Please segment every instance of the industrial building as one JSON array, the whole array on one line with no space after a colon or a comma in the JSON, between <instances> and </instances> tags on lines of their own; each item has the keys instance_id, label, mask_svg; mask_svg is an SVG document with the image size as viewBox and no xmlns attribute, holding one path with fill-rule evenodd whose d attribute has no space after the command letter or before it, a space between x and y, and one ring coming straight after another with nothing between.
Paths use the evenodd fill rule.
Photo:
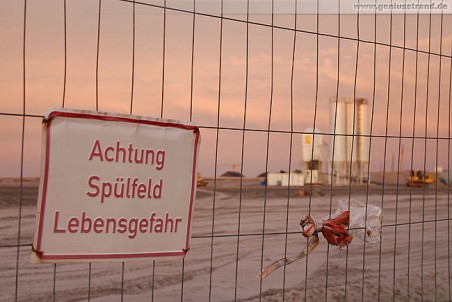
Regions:
<instances>
[{"instance_id":1,"label":"industrial building","mask_svg":"<svg viewBox=\"0 0 452 302\"><path fill-rule=\"evenodd\" d=\"M368 103L367 99L359 98L354 101L348 98L340 97L330 97L329 124L330 132L322 134L318 129L308 128L304 130L302 151L304 178L306 184L329 183L335 185L347 185L351 183L363 183L368 182L370 129Z\"/></svg>"},{"instance_id":2,"label":"industrial building","mask_svg":"<svg viewBox=\"0 0 452 302\"><path fill-rule=\"evenodd\" d=\"M284 173L286 172L271 172L267 173L267 179L266 177L267 185L270 186L282 186L286 187L290 185L291 186L303 186L305 183L304 175L302 173L294 171L295 172Z\"/></svg>"},{"instance_id":3,"label":"industrial building","mask_svg":"<svg viewBox=\"0 0 452 302\"><path fill-rule=\"evenodd\" d=\"M330 146L329 167L328 169L331 174L329 178L331 183L335 185L346 185L350 183L363 183L368 181L370 129L368 101L360 97L352 101L348 98L336 97L330 99Z\"/></svg>"},{"instance_id":4,"label":"industrial building","mask_svg":"<svg viewBox=\"0 0 452 302\"><path fill-rule=\"evenodd\" d=\"M322 179L322 169L326 159L328 158L328 146L325 142L321 133L318 129L310 128L304 129L302 149L303 167L305 182L307 184L317 184L325 182L325 179Z\"/></svg>"}]
</instances>

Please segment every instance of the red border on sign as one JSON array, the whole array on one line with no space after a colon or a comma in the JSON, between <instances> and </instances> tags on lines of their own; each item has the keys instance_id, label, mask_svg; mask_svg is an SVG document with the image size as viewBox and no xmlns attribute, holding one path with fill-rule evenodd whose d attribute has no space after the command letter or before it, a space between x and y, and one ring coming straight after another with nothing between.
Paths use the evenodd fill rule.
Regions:
<instances>
[{"instance_id":1,"label":"red border on sign","mask_svg":"<svg viewBox=\"0 0 452 302\"><path fill-rule=\"evenodd\" d=\"M189 249L189 244L191 225L191 221L196 184L196 171L198 147L200 136L199 127L192 125L180 124L180 123L146 119L140 119L117 116L101 115L78 112L58 111L52 111L48 116L48 120L44 121L47 127L46 129L44 175L41 199L41 204L38 229L37 241L35 251L36 256L40 259L45 260L77 260L100 259L106 260L111 259L143 258L177 256L185 256ZM187 228L186 233L185 248L181 251L156 252L144 253L126 253L104 254L66 254L62 255L56 254L46 254L41 251L41 246L43 227L44 215L44 211L46 203L49 167L50 135L50 131L51 121L57 117L79 118L109 121L142 124L183 129L194 132L195 138L193 153L192 178Z\"/></svg>"}]
</instances>

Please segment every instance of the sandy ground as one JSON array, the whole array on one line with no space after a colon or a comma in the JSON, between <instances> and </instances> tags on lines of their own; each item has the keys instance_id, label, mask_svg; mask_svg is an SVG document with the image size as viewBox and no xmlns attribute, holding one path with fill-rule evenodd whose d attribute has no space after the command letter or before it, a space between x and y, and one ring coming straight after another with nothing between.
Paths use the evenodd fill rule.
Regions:
<instances>
[{"instance_id":1,"label":"sandy ground","mask_svg":"<svg viewBox=\"0 0 452 302\"><path fill-rule=\"evenodd\" d=\"M122 295L125 301L282 301L284 296L286 301L389 301L448 301L452 300L450 221L452 211L447 188L412 189L390 186L384 188L380 186L341 188L316 188L310 198L311 188L298 188L291 190L277 188L266 191L256 182L245 182L240 196L240 184L236 181L216 182L216 194L212 194L214 185L211 181L207 187L199 190L195 208L191 249L184 261L148 261L113 263L38 265L29 263L35 218L37 186L32 183L25 184L22 193L22 205L19 236L19 211L20 191L15 183L0 184L0 301L13 301L17 290L18 301L78 301L82 300L101 301L120 301ZM307 240L299 234L298 221L310 211L317 218L334 212L338 200L350 198L382 207L384 213L381 243L369 244L355 237L349 248L338 250L321 238L319 247L308 257L276 271L261 282L256 276L265 265L284 256L294 254L304 248ZM22 246L17 249L18 235ZM20 272L16 278L17 264Z\"/></svg>"}]
</instances>

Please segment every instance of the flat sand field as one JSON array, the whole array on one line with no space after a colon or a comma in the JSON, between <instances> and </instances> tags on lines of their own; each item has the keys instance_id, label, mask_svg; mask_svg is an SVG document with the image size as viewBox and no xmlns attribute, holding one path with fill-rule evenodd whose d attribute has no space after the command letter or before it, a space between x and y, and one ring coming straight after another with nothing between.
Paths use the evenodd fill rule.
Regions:
<instances>
[{"instance_id":1,"label":"flat sand field","mask_svg":"<svg viewBox=\"0 0 452 302\"><path fill-rule=\"evenodd\" d=\"M210 181L208 186L198 190L194 214L191 248L185 260L134 261L122 263L85 263L49 265L30 264L31 245L34 229L37 193L37 183L33 181L23 183L21 191L18 182L2 182L0 188L0 301L13 301L17 297L18 301L119 301L126 301L283 301L302 301L448 301L452 299L451 263L452 245L450 241L452 230L450 219L452 212L449 189L443 185L426 188L412 188L376 185L333 188L327 186L291 188L265 188L256 180L246 180L241 184L238 180ZM314 252L305 258L277 270L261 282L256 276L264 266L287 255L292 255L302 250L308 241L300 235L298 223L308 212L319 218L335 211L338 200L356 200L383 208L383 223L381 241L373 244L365 243L356 236L348 248L342 249L329 245L321 235L320 244Z\"/></svg>"}]
</instances>

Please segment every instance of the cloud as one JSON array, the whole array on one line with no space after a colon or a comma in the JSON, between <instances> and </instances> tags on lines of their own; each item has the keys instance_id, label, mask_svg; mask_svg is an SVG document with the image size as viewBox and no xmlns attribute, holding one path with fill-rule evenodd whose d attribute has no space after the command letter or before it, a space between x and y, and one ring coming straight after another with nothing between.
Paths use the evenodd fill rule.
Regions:
<instances>
[{"instance_id":1,"label":"cloud","mask_svg":"<svg viewBox=\"0 0 452 302\"><path fill-rule=\"evenodd\" d=\"M329 131L329 97L337 95L363 97L375 102L373 132L377 135L390 134L398 137L401 125L402 135L411 135L414 126L416 135L425 135L425 120L427 116L427 135L436 138L436 125L439 124L439 137L448 137L448 96L450 60L445 57L440 75L438 55L429 56L420 52L418 56L416 80L416 52L405 50L405 67L402 71L402 49L392 47L392 58L389 62L389 46L377 45L376 66L374 70L374 46L360 41L357 55L358 41L341 39L338 59L337 38L307 33L297 33L294 58L293 55L293 31L274 29L274 47L272 52L270 28L251 25L246 46L246 26L229 21L224 22L221 58L221 83L220 78L219 19L197 16L196 21L195 44L191 43L192 17L168 16L165 40L165 63L163 67L163 19L159 9L149 18L137 18L134 70L133 114L160 117L183 120L191 119L202 127L216 127L218 123L222 127L241 129L246 118L245 128L258 131L247 132L246 154L259 154L254 161L253 156L247 157L246 174L253 175L262 169L262 154L266 153L266 131L270 125L271 131L289 131L293 128L297 141L299 132L315 125L325 132ZM62 10L48 9L54 2L41 1L42 6L30 11L26 50L26 109L28 114L42 115L50 106L62 106L64 65L64 50ZM129 113L132 99L132 35L131 10L118 16L117 7L106 7L102 18L99 57L99 110ZM96 109L97 14L92 12L98 7L77 3L68 5L66 107ZM2 87L0 97L0 111L20 114L22 110L23 89L22 74L22 52L21 5L13 5L14 14L1 13L0 33L7 40L5 56L1 59L0 80ZM419 48L424 51L431 44L433 51L438 51L439 39L438 20L434 19L431 43L426 28L420 28ZM207 131L204 156L209 164L200 163L207 170L212 161L212 149L215 145L216 136ZM233 131L231 135L221 134L222 146L240 146L242 131ZM275 134L270 146L271 150L288 149L288 133ZM19 126L6 139L12 144L4 158L17 154L16 146L21 137ZM452 33L444 26L443 41L443 54L450 53ZM40 141L26 135L26 147L35 150L40 150ZM35 172L39 169L39 154L31 154L27 159ZM272 156L270 167L275 169L286 161L287 151L282 158ZM412 46L417 37L410 26L407 30L406 44ZM322 18L321 32L336 32L327 19ZM388 28L382 24L378 29L378 39L387 38ZM394 35L394 45L403 45L399 28L392 28L399 33ZM226 162L236 161L237 151L228 155L222 150ZM373 28L361 28L361 36L372 37ZM191 53L194 49L193 85L191 75L192 69ZM1 127L11 127L5 119L0 119ZM427 96L427 72L429 76L429 92ZM302 152L294 151L295 160ZM440 104L440 121L436 116ZM356 26L352 21L343 26ZM6 137L7 133L1 132L1 138ZM389 109L388 124L385 118ZM428 24L422 17L422 25ZM414 114L414 99L417 106Z\"/></svg>"}]
</instances>

